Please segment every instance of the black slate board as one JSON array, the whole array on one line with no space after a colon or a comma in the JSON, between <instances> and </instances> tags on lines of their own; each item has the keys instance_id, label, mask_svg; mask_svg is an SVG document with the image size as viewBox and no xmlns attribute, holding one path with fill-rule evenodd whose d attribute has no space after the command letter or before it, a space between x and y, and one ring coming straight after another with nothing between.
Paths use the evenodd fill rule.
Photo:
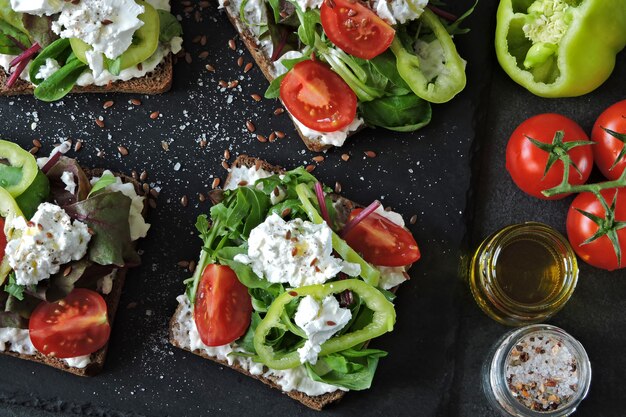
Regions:
<instances>
[{"instance_id":1,"label":"black slate board","mask_svg":"<svg viewBox=\"0 0 626 417\"><path fill-rule=\"evenodd\" d=\"M196 258L200 246L193 227L195 217L209 209L208 202L199 203L195 195L209 190L214 177L226 177L220 165L225 148L233 154L246 153L288 167L311 163L314 154L305 150L286 116L273 116L276 101L253 102L249 95L263 92L267 85L258 68L244 75L236 63L238 56L251 60L239 41L235 53L226 44L236 33L214 4L201 11L195 1L188 11L175 4L186 30L185 41L193 63L178 63L173 91L160 97L140 97L142 106L129 105L130 95L69 96L60 104L42 104L29 97L0 99L0 135L30 148L32 139L41 138L46 153L62 138L84 139L83 149L74 155L84 166L103 166L117 171L148 170L150 185L162 188L157 207L148 217L154 228L143 244L143 265L129 275L112 335L108 361L100 377L84 379L12 358L0 357L0 416L96 415L101 416L178 416L216 414L233 415L319 415L258 382L167 345L166 327L188 274L175 263ZM522 200L501 169L499 150L510 128L547 105L578 116L588 127L598 110L618 98L607 86L592 96L572 101L547 101L532 97L497 71L490 89L491 71L497 67L491 50L496 2L483 0L467 23L473 32L458 38L459 51L468 61L468 88L451 103L434 107L433 123L415 134L397 134L382 130L366 130L353 137L342 149L330 151L314 173L330 186L339 180L347 197L367 203L376 197L408 218L417 213L418 221L412 228L422 249L423 258L411 271L412 280L402 286L397 303L398 321L395 333L382 337L373 345L388 351L370 391L349 393L339 404L328 409L324 414L353 416L390 414L401 416L495 415L487 406L478 385L478 370L488 347L508 329L496 325L479 312L457 270L462 248L498 226L547 211L530 200ZM595 375L586 416L601 410L608 415L611 400L626 395L623 387L615 385L619 349L595 339L601 334L608 336L625 324L619 315L620 284L616 274L608 277L583 267L583 276L594 276L595 282L583 280L575 298L555 322L580 337L591 353ZM287 137L274 143L261 144L246 130L245 121L251 119L266 137L272 130L283 130ZM240 79L240 88L220 91L217 81ZM496 215L496 196L509 199L507 209ZM449 8L460 13L473 2L462 0ZM191 40L203 34L209 39L204 48ZM121 158L116 146L127 146L131 154ZM105 130L95 126L97 116L104 116ZM153 122L148 114L159 110L163 116ZM379 155L369 160L363 154L370 149ZM214 74L203 69L208 62L217 68ZM109 99L116 103L106 111L101 105ZM179 202L187 194L190 204L184 209ZM554 207L553 224L560 222L558 208ZM204 150L197 145L202 137L209 142ZM342 152L352 155L347 163L340 159ZM210 53L205 60L197 58L202 50ZM623 63L615 74L626 74ZM465 226L475 220L469 235ZM612 315L599 314L612 307ZM485 162L490 154L494 164Z\"/></svg>"}]
</instances>

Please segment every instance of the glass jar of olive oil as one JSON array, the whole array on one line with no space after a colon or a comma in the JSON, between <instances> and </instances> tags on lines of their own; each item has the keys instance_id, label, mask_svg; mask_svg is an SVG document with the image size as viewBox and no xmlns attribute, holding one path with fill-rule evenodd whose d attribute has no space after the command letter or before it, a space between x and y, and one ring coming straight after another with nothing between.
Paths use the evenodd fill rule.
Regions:
<instances>
[{"instance_id":1,"label":"glass jar of olive oil","mask_svg":"<svg viewBox=\"0 0 626 417\"><path fill-rule=\"evenodd\" d=\"M485 239L476 251L471 261L469 274L470 286L473 297L486 314L502 324L513 326L520 326L544 321L560 310L570 298L576 286L578 275L578 267L576 257L567 240L553 228L539 222L529 222L505 227Z\"/></svg>"}]
</instances>

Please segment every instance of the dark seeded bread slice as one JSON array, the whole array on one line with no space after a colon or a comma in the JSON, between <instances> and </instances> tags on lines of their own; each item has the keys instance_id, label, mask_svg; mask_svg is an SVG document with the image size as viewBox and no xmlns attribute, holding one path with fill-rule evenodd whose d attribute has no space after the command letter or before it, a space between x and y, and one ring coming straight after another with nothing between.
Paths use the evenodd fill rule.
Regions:
<instances>
[{"instance_id":1,"label":"dark seeded bread slice","mask_svg":"<svg viewBox=\"0 0 626 417\"><path fill-rule=\"evenodd\" d=\"M289 397L298 401L310 408L316 410L322 410L325 406L338 401L345 395L345 391L338 390L334 392L329 393L318 396L310 396L298 391L285 392ZM246 155L239 155L231 166L234 167L255 167L273 173L279 174L286 171L280 166L272 165L265 161ZM272 387L282 391L282 389L271 376L267 377L263 375L253 375L236 363L231 365L214 357L209 356L200 350L191 351L191 352L197 355L219 363L224 366L234 369L239 372L259 380ZM341 222L345 222L351 210L359 205L347 199L336 194L332 194L331 197L337 204L338 209L337 213ZM180 327L176 319L182 312L183 306L179 305L169 324L169 331L170 343L175 346L188 351L190 350L183 346L181 340L176 339L176 334L180 332ZM228 184L230 179L230 173L224 184Z\"/></svg>"},{"instance_id":2,"label":"dark seeded bread slice","mask_svg":"<svg viewBox=\"0 0 626 417\"><path fill-rule=\"evenodd\" d=\"M8 350L0 351L0 353L43 364L80 376L92 376L100 372L103 368L108 348L108 342L104 347L95 352L90 355L90 363L84 368L70 367L64 360L48 356L38 352L34 355L23 354L12 352ZM113 282L113 286L111 292L103 297L106 301L108 313L109 323L113 324L121 295L128 268L122 268L117 270ZM132 178L121 174L114 174L121 178L124 183L132 183L135 187L136 192L140 195L144 194L140 184ZM83 169L88 178L101 177L105 169ZM145 217L147 213L147 204L144 204L144 209L142 213Z\"/></svg>"},{"instance_id":3,"label":"dark seeded bread slice","mask_svg":"<svg viewBox=\"0 0 626 417\"><path fill-rule=\"evenodd\" d=\"M150 95L164 93L170 89L173 81L173 61L172 54L169 54L159 66L152 72L141 78L136 78L126 81L117 81L105 86L88 85L83 87L77 85L72 91L72 93L101 93L114 92L125 93L146 94ZM10 89L6 87L6 83L8 76L4 70L0 67L0 96L8 96L33 94L34 87L30 82L20 79Z\"/></svg>"},{"instance_id":4,"label":"dark seeded bread slice","mask_svg":"<svg viewBox=\"0 0 626 417\"><path fill-rule=\"evenodd\" d=\"M246 25L240 19L239 8L227 3L224 8L226 14L231 22L238 32L242 41L249 51L266 78L270 82L274 80L274 76L272 72L273 64L270 57L266 53L258 44L256 38ZM330 149L333 145L324 144L317 138L312 138L303 134L294 122L295 128L309 150L316 152L321 152ZM364 126L361 127L347 136L351 136L361 130ZM293 121L293 116L287 112Z\"/></svg>"}]
</instances>

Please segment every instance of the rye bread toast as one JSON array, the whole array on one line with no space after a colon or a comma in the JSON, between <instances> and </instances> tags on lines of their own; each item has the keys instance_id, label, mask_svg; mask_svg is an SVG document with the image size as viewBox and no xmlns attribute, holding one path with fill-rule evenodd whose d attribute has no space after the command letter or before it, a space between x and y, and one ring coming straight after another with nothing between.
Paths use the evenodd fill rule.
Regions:
<instances>
[{"instance_id":1,"label":"rye bread toast","mask_svg":"<svg viewBox=\"0 0 626 417\"><path fill-rule=\"evenodd\" d=\"M152 95L167 92L171 87L173 80L173 57L171 52L159 65L155 70L140 78L134 78L127 81L117 81L105 86L87 85L89 86L76 86L70 93L106 93L111 92L126 93L145 94ZM10 88L5 87L8 76L4 70L0 67L0 96L28 95L33 94L34 86L26 80L20 79Z\"/></svg>"},{"instance_id":2,"label":"rye bread toast","mask_svg":"<svg viewBox=\"0 0 626 417\"><path fill-rule=\"evenodd\" d=\"M270 56L260 46L255 36L245 24L240 20L239 13L239 8L234 6L226 1L224 7L226 15L238 32L242 41L254 59L264 75L269 82L273 81L275 77L272 69L274 66ZM302 133L295 121L294 117L288 112L287 113L294 123L297 132L309 150L316 152L322 152L329 149L334 145L330 145L322 143L319 138L315 138L309 137ZM363 127L363 125L355 131L349 133L348 137L360 131Z\"/></svg>"},{"instance_id":3,"label":"rye bread toast","mask_svg":"<svg viewBox=\"0 0 626 417\"><path fill-rule=\"evenodd\" d=\"M339 390L321 395L317 396L310 396L304 393L297 391L292 391L284 392L271 375L266 376L265 372L260 375L253 375L246 369L235 362L232 366L227 362L211 356L200 350L190 350L181 337L177 336L183 331L180 327L178 319L184 312L185 307L181 304L179 304L169 323L169 338L172 345L218 363L261 381L266 384L281 391L293 399L314 410L322 410L325 406L338 401L344 396L346 392ZM246 155L239 155L231 166L232 168L239 167L253 167L277 174L285 172L283 168L279 166L273 165L265 161ZM340 221L345 222L351 210L359 205L337 194L330 194L335 204ZM232 174L228 174L223 187L227 187ZM394 293L397 287L390 290Z\"/></svg>"},{"instance_id":4,"label":"rye bread toast","mask_svg":"<svg viewBox=\"0 0 626 417\"><path fill-rule=\"evenodd\" d=\"M23 354L12 352L8 350L0 351L0 353L43 364L80 376L92 376L100 372L104 365L108 348L108 341L105 346L90 355L90 362L85 368L80 368L69 366L64 360L48 356L37 352L33 355ZM109 323L113 324L118 307L128 268L120 268L115 272L112 289L110 293L103 296L107 306ZM144 195L143 191L139 183L132 178L121 174L114 174L121 178L123 182L133 184L138 195ZM89 179L102 176L104 169L92 169L82 168ZM147 213L147 204L144 204L144 209L142 213L145 217Z\"/></svg>"}]
</instances>

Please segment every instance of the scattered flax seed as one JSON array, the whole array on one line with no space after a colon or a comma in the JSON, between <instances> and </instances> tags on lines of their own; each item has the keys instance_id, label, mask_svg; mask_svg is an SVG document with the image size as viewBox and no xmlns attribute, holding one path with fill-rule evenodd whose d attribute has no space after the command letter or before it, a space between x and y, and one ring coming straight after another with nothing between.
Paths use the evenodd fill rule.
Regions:
<instances>
[{"instance_id":1,"label":"scattered flax seed","mask_svg":"<svg viewBox=\"0 0 626 417\"><path fill-rule=\"evenodd\" d=\"M227 149L225 149L223 153L224 159L228 160L229 158L230 160L230 151Z\"/></svg>"},{"instance_id":2,"label":"scattered flax seed","mask_svg":"<svg viewBox=\"0 0 626 417\"><path fill-rule=\"evenodd\" d=\"M269 140L270 142L274 142L276 139L276 134L275 132L271 132L269 136Z\"/></svg>"},{"instance_id":3,"label":"scattered flax seed","mask_svg":"<svg viewBox=\"0 0 626 417\"><path fill-rule=\"evenodd\" d=\"M132 100L131 98L129 102L133 105L137 106L141 105L141 101L139 99L133 98Z\"/></svg>"},{"instance_id":4,"label":"scattered flax seed","mask_svg":"<svg viewBox=\"0 0 626 417\"><path fill-rule=\"evenodd\" d=\"M236 44L234 39L230 39L228 42L228 45L231 50L236 50Z\"/></svg>"},{"instance_id":5,"label":"scattered flax seed","mask_svg":"<svg viewBox=\"0 0 626 417\"><path fill-rule=\"evenodd\" d=\"M261 101L262 99L262 97L258 94L255 93L251 95L252 99L257 102Z\"/></svg>"},{"instance_id":6,"label":"scattered flax seed","mask_svg":"<svg viewBox=\"0 0 626 417\"><path fill-rule=\"evenodd\" d=\"M169 151L169 144L167 142L163 141L162 140L161 145L164 151Z\"/></svg>"},{"instance_id":7,"label":"scattered flax seed","mask_svg":"<svg viewBox=\"0 0 626 417\"><path fill-rule=\"evenodd\" d=\"M334 189L335 193L339 194L340 192L341 194L342 188L341 183L337 182L336 181Z\"/></svg>"},{"instance_id":8,"label":"scattered flax seed","mask_svg":"<svg viewBox=\"0 0 626 417\"><path fill-rule=\"evenodd\" d=\"M307 165L305 169L309 172L311 172L315 170L315 165Z\"/></svg>"},{"instance_id":9,"label":"scattered flax seed","mask_svg":"<svg viewBox=\"0 0 626 417\"><path fill-rule=\"evenodd\" d=\"M283 218L289 215L290 215L291 211L291 209L289 208L285 208L281 213L281 217L283 217Z\"/></svg>"},{"instance_id":10,"label":"scattered flax seed","mask_svg":"<svg viewBox=\"0 0 626 417\"><path fill-rule=\"evenodd\" d=\"M263 143L267 142L267 138L263 135L259 134L257 134L257 140L262 143Z\"/></svg>"},{"instance_id":11,"label":"scattered flax seed","mask_svg":"<svg viewBox=\"0 0 626 417\"><path fill-rule=\"evenodd\" d=\"M133 309L137 307L138 305L138 303L136 302L131 302L127 304L126 308L129 309Z\"/></svg>"},{"instance_id":12,"label":"scattered flax seed","mask_svg":"<svg viewBox=\"0 0 626 417\"><path fill-rule=\"evenodd\" d=\"M285 110L283 109L285 108L279 107L275 109L273 113L277 116L283 114Z\"/></svg>"},{"instance_id":13,"label":"scattered flax seed","mask_svg":"<svg viewBox=\"0 0 626 417\"><path fill-rule=\"evenodd\" d=\"M180 200L180 204L184 207L187 207L188 205L188 199L187 195L183 195Z\"/></svg>"},{"instance_id":14,"label":"scattered flax seed","mask_svg":"<svg viewBox=\"0 0 626 417\"><path fill-rule=\"evenodd\" d=\"M138 179L138 174L136 170L132 170L131 172L131 176L136 182Z\"/></svg>"},{"instance_id":15,"label":"scattered flax seed","mask_svg":"<svg viewBox=\"0 0 626 417\"><path fill-rule=\"evenodd\" d=\"M229 162L223 161L222 160L222 164L221 164L224 169L229 170L230 168L229 164L227 163Z\"/></svg>"},{"instance_id":16,"label":"scattered flax seed","mask_svg":"<svg viewBox=\"0 0 626 417\"><path fill-rule=\"evenodd\" d=\"M199 143L200 148L205 148L207 145L207 140L205 139L201 139Z\"/></svg>"},{"instance_id":17,"label":"scattered flax seed","mask_svg":"<svg viewBox=\"0 0 626 417\"><path fill-rule=\"evenodd\" d=\"M28 151L33 155L37 154L40 149L41 148L34 146L36 147L33 147Z\"/></svg>"},{"instance_id":18,"label":"scattered flax seed","mask_svg":"<svg viewBox=\"0 0 626 417\"><path fill-rule=\"evenodd\" d=\"M202 193L198 193L198 200L202 203L206 201L206 196Z\"/></svg>"},{"instance_id":19,"label":"scattered flax seed","mask_svg":"<svg viewBox=\"0 0 626 417\"><path fill-rule=\"evenodd\" d=\"M215 72L215 68L211 65L210 64L206 64L205 67L206 70L210 72Z\"/></svg>"},{"instance_id":20,"label":"scattered flax seed","mask_svg":"<svg viewBox=\"0 0 626 417\"><path fill-rule=\"evenodd\" d=\"M344 161L348 161L350 158L349 154L344 153L344 154L341 155L341 159Z\"/></svg>"},{"instance_id":21,"label":"scattered flax seed","mask_svg":"<svg viewBox=\"0 0 626 417\"><path fill-rule=\"evenodd\" d=\"M195 260L194 262L193 260L189 262L188 270L191 274L192 273L195 271L196 265Z\"/></svg>"},{"instance_id":22,"label":"scattered flax seed","mask_svg":"<svg viewBox=\"0 0 626 417\"><path fill-rule=\"evenodd\" d=\"M364 154L369 158L373 158L377 156L377 155L374 151L368 150L369 151L365 151Z\"/></svg>"},{"instance_id":23,"label":"scattered flax seed","mask_svg":"<svg viewBox=\"0 0 626 417\"><path fill-rule=\"evenodd\" d=\"M143 170L140 175L139 177L140 181L145 182L148 177L148 175L147 171Z\"/></svg>"},{"instance_id":24,"label":"scattered flax seed","mask_svg":"<svg viewBox=\"0 0 626 417\"><path fill-rule=\"evenodd\" d=\"M75 144L74 149L75 152L81 151L83 142L82 140L78 140Z\"/></svg>"},{"instance_id":25,"label":"scattered flax seed","mask_svg":"<svg viewBox=\"0 0 626 417\"><path fill-rule=\"evenodd\" d=\"M114 101L110 100L108 101L107 101L103 104L103 108L106 109L107 109L113 106L114 105Z\"/></svg>"},{"instance_id":26,"label":"scattered flax seed","mask_svg":"<svg viewBox=\"0 0 626 417\"><path fill-rule=\"evenodd\" d=\"M150 190L149 184L145 183L142 184L142 189L145 195L149 194Z\"/></svg>"},{"instance_id":27,"label":"scattered flax seed","mask_svg":"<svg viewBox=\"0 0 626 417\"><path fill-rule=\"evenodd\" d=\"M189 267L190 262L186 260L182 260L178 262L177 265L182 268L186 268L185 269Z\"/></svg>"},{"instance_id":28,"label":"scattered flax seed","mask_svg":"<svg viewBox=\"0 0 626 417\"><path fill-rule=\"evenodd\" d=\"M219 186L221 181L220 178L214 178L211 188L214 189L215 189Z\"/></svg>"},{"instance_id":29,"label":"scattered flax seed","mask_svg":"<svg viewBox=\"0 0 626 417\"><path fill-rule=\"evenodd\" d=\"M414 215L410 218L409 223L413 225L414 224L417 222L417 215Z\"/></svg>"},{"instance_id":30,"label":"scattered flax seed","mask_svg":"<svg viewBox=\"0 0 626 417\"><path fill-rule=\"evenodd\" d=\"M222 88L226 88L228 87L228 83L227 82L223 80L219 80L218 83L218 85Z\"/></svg>"},{"instance_id":31,"label":"scattered flax seed","mask_svg":"<svg viewBox=\"0 0 626 417\"><path fill-rule=\"evenodd\" d=\"M149 199L148 202L149 206L153 209L156 209L157 207L157 202L153 199Z\"/></svg>"},{"instance_id":32,"label":"scattered flax seed","mask_svg":"<svg viewBox=\"0 0 626 417\"><path fill-rule=\"evenodd\" d=\"M253 67L253 65L250 61L249 64L248 62L244 68L244 73L246 73L250 71Z\"/></svg>"},{"instance_id":33,"label":"scattered flax seed","mask_svg":"<svg viewBox=\"0 0 626 417\"><path fill-rule=\"evenodd\" d=\"M160 193L156 189L152 188L151 190L150 188L150 194L153 198L157 199L159 197Z\"/></svg>"},{"instance_id":34,"label":"scattered flax seed","mask_svg":"<svg viewBox=\"0 0 626 417\"><path fill-rule=\"evenodd\" d=\"M275 131L276 135L279 139L283 139L286 136L284 132L280 131Z\"/></svg>"},{"instance_id":35,"label":"scattered flax seed","mask_svg":"<svg viewBox=\"0 0 626 417\"><path fill-rule=\"evenodd\" d=\"M317 163L319 163L323 162L325 158L324 157L324 156L319 155L314 157L313 156L312 160Z\"/></svg>"},{"instance_id":36,"label":"scattered flax seed","mask_svg":"<svg viewBox=\"0 0 626 417\"><path fill-rule=\"evenodd\" d=\"M202 52L197 56L201 59L205 59L208 58L209 54L209 52L208 51L204 51Z\"/></svg>"},{"instance_id":37,"label":"scattered flax seed","mask_svg":"<svg viewBox=\"0 0 626 417\"><path fill-rule=\"evenodd\" d=\"M104 150L97 150L97 156L101 158L105 156L105 154Z\"/></svg>"},{"instance_id":38,"label":"scattered flax seed","mask_svg":"<svg viewBox=\"0 0 626 417\"><path fill-rule=\"evenodd\" d=\"M192 63L192 59L191 54L187 52L186 54L185 52L185 61L188 63L186 64L190 64Z\"/></svg>"},{"instance_id":39,"label":"scattered flax seed","mask_svg":"<svg viewBox=\"0 0 626 417\"><path fill-rule=\"evenodd\" d=\"M160 115L160 112L159 111L155 111L151 113L149 117L153 120L157 119Z\"/></svg>"},{"instance_id":40,"label":"scattered flax seed","mask_svg":"<svg viewBox=\"0 0 626 417\"><path fill-rule=\"evenodd\" d=\"M127 156L129 153L128 149L124 146L121 145L117 147L119 153L123 156Z\"/></svg>"},{"instance_id":41,"label":"scattered flax seed","mask_svg":"<svg viewBox=\"0 0 626 417\"><path fill-rule=\"evenodd\" d=\"M33 139L33 141L32 142L35 147L41 148L42 146L41 141L37 139Z\"/></svg>"},{"instance_id":42,"label":"scattered flax seed","mask_svg":"<svg viewBox=\"0 0 626 417\"><path fill-rule=\"evenodd\" d=\"M228 88L233 89L231 88L235 88L239 85L239 81L237 80L233 80L228 83Z\"/></svg>"},{"instance_id":43,"label":"scattered flax seed","mask_svg":"<svg viewBox=\"0 0 626 417\"><path fill-rule=\"evenodd\" d=\"M244 58L240 56L237 60L237 64L240 68L242 66L244 62Z\"/></svg>"},{"instance_id":44,"label":"scattered flax seed","mask_svg":"<svg viewBox=\"0 0 626 417\"><path fill-rule=\"evenodd\" d=\"M255 132L256 128L256 126L252 123L253 122L249 120L247 121L246 122L246 127L248 131L252 133Z\"/></svg>"},{"instance_id":45,"label":"scattered flax seed","mask_svg":"<svg viewBox=\"0 0 626 417\"><path fill-rule=\"evenodd\" d=\"M105 124L103 119L101 116L97 118L96 117L95 122L98 126L98 127L103 128L105 127Z\"/></svg>"}]
</instances>

